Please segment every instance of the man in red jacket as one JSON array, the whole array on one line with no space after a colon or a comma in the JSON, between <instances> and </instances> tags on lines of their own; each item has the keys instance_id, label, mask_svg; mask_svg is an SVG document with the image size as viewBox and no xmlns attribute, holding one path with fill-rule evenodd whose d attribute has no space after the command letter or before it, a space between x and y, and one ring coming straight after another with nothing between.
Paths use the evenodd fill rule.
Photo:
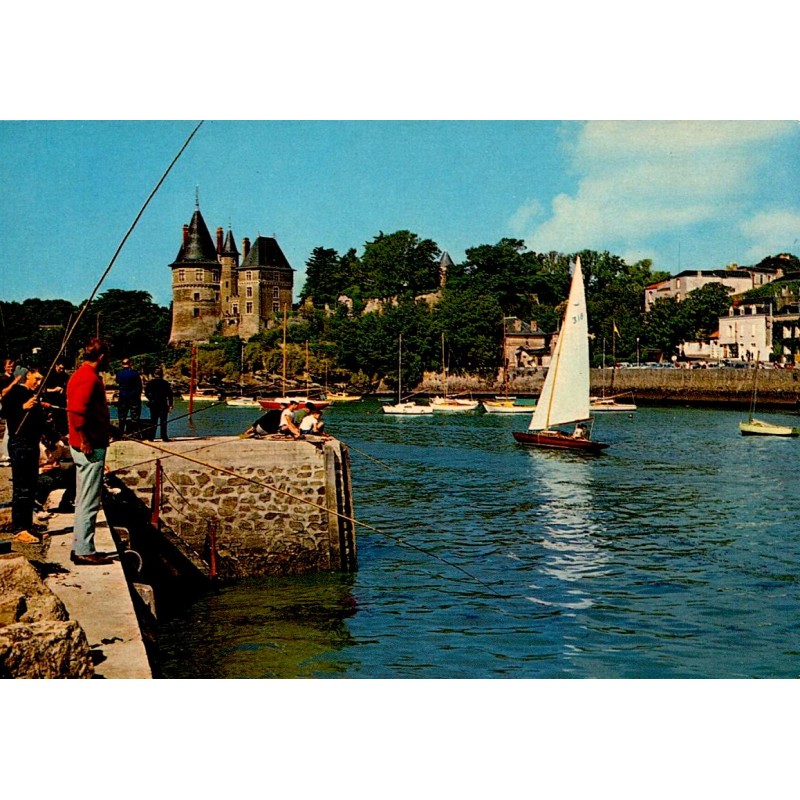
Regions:
<instances>
[{"instance_id":1,"label":"man in red jacket","mask_svg":"<svg viewBox=\"0 0 800 800\"><path fill-rule=\"evenodd\" d=\"M100 507L106 451L110 440L111 426L104 385L99 373L109 362L109 346L105 341L92 337L84 350L84 361L71 377L67 385L67 409L70 451L76 467L76 495L71 559L76 565L111 564L108 557L96 552L94 542L96 518Z\"/></svg>"}]
</instances>

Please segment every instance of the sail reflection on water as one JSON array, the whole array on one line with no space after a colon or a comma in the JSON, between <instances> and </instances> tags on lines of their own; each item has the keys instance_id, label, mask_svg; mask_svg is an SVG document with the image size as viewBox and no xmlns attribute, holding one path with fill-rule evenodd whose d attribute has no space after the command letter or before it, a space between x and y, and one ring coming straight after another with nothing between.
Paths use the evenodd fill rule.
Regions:
<instances>
[{"instance_id":1,"label":"sail reflection on water","mask_svg":"<svg viewBox=\"0 0 800 800\"><path fill-rule=\"evenodd\" d=\"M532 482L539 499L536 529L542 532L541 546L545 553L537 573L542 577L530 586L536 593L528 598L535 603L573 610L591 607L594 603L591 590L591 580L608 574L608 554L597 542L597 535L603 531L596 519L592 492L593 474L597 465L583 457L560 453L537 452L531 454L530 462Z\"/></svg>"}]
</instances>

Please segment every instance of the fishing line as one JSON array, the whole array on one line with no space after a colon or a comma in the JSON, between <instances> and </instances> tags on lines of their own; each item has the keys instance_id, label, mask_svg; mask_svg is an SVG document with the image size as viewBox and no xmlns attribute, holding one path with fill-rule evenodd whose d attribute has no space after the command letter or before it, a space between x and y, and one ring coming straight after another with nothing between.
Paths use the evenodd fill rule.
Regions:
<instances>
[{"instance_id":1,"label":"fishing line","mask_svg":"<svg viewBox=\"0 0 800 800\"><path fill-rule=\"evenodd\" d=\"M429 557L458 571L496 596L500 598L504 597L492 587L461 566L425 548L407 541L401 537L380 529L337 511L325 507L272 485L263 482L228 468L195 458L185 453L177 452L151 442L141 443L162 453L180 458L200 466L220 472L242 480L316 509L395 541L399 544Z\"/></svg>"}]
</instances>

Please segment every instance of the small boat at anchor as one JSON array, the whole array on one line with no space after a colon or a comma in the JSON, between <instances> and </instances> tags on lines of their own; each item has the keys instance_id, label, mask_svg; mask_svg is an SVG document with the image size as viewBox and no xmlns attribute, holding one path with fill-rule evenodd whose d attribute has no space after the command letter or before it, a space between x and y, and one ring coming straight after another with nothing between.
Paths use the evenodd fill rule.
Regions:
<instances>
[{"instance_id":1,"label":"small boat at anchor","mask_svg":"<svg viewBox=\"0 0 800 800\"><path fill-rule=\"evenodd\" d=\"M514 432L513 437L522 445L543 448L578 451L595 454L607 448L608 444L591 439L591 432L585 423L591 423L587 309L580 259L576 258L568 299L555 351L527 432ZM575 424L575 429L570 433L563 431L559 427Z\"/></svg>"},{"instance_id":2,"label":"small boat at anchor","mask_svg":"<svg viewBox=\"0 0 800 800\"><path fill-rule=\"evenodd\" d=\"M617 398L623 397L625 395L616 395L614 396L590 397L590 409L591 413L617 412L633 412L637 411L637 407L631 395L631 402L619 402Z\"/></svg>"},{"instance_id":3,"label":"small boat at anchor","mask_svg":"<svg viewBox=\"0 0 800 800\"><path fill-rule=\"evenodd\" d=\"M402 393L402 333L399 337L398 360L398 402L394 404L386 404L382 405L382 410L385 415L427 415L433 413L433 407L421 405L409 400L403 400Z\"/></svg>"},{"instance_id":4,"label":"small boat at anchor","mask_svg":"<svg viewBox=\"0 0 800 800\"><path fill-rule=\"evenodd\" d=\"M261 406L260 402L256 399L249 397L241 396L237 397L226 398L226 404L233 407L249 407L260 408Z\"/></svg>"},{"instance_id":5,"label":"small boat at anchor","mask_svg":"<svg viewBox=\"0 0 800 800\"><path fill-rule=\"evenodd\" d=\"M740 432L742 436L764 436L795 437L800 436L800 428L796 428L791 426L781 425L767 422L754 418L757 397L758 377L759 367L760 363L759 358L760 354L757 354L756 363L754 375L753 389L748 421L739 423Z\"/></svg>"},{"instance_id":6,"label":"small boat at anchor","mask_svg":"<svg viewBox=\"0 0 800 800\"><path fill-rule=\"evenodd\" d=\"M498 414L511 414L530 413L532 409L532 404L521 404L516 401L516 398L509 397L507 398L495 398L495 400L486 400L482 401L482 406L487 413Z\"/></svg>"}]
</instances>

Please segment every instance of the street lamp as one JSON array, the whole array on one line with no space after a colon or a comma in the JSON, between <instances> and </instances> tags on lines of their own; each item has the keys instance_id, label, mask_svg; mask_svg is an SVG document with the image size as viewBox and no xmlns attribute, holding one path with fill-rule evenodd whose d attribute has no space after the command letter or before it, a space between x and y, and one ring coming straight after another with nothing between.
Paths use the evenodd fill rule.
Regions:
<instances>
[{"instance_id":1,"label":"street lamp","mask_svg":"<svg viewBox=\"0 0 800 800\"><path fill-rule=\"evenodd\" d=\"M640 337L636 336L637 352L637 369L640 365L640 354L639 347Z\"/></svg>"}]
</instances>

